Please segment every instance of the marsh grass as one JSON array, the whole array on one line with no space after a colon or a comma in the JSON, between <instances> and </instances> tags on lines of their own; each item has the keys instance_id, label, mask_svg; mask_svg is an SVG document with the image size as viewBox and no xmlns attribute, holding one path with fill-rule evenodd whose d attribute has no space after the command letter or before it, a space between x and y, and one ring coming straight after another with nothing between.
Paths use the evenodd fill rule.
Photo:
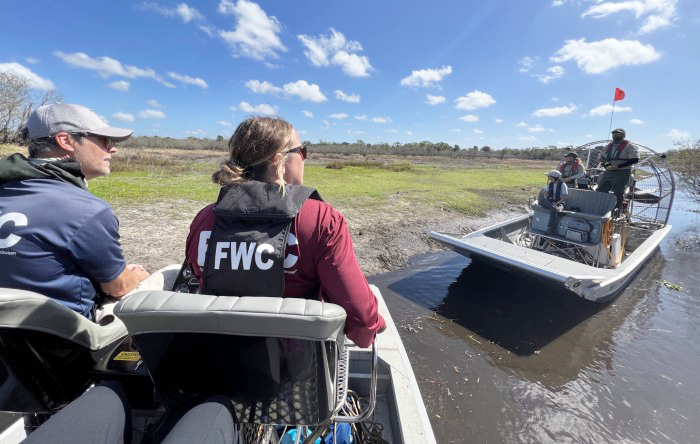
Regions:
<instances>
[{"instance_id":1,"label":"marsh grass","mask_svg":"<svg viewBox=\"0 0 700 444\"><path fill-rule=\"evenodd\" d=\"M339 170L348 167L358 167L372 169L382 169L395 172L406 171L410 171L412 167L411 162L387 162L371 160L347 160L343 161L333 160L325 163L325 168Z\"/></svg>"},{"instance_id":2,"label":"marsh grass","mask_svg":"<svg viewBox=\"0 0 700 444\"><path fill-rule=\"evenodd\" d=\"M323 197L332 204L345 208L356 208L360 210L379 211L390 202L399 202L418 213L448 209L475 216L483 216L488 210L507 204L522 204L544 184L543 172L552 167L534 163L500 161L463 164L448 160L443 164L424 165L394 157L383 157L378 160L369 157L364 159L316 159L305 166L305 184L318 189ZM96 195L114 204L144 203L151 201L167 202L182 199L207 203L215 201L219 188L211 182L211 176L222 156L220 152L204 150L185 150L133 148L122 148L113 158L111 175L89 181L89 189ZM26 148L9 145L0 145L0 154L4 156L16 152L26 152ZM332 163L342 167L329 167Z\"/></svg>"}]
</instances>

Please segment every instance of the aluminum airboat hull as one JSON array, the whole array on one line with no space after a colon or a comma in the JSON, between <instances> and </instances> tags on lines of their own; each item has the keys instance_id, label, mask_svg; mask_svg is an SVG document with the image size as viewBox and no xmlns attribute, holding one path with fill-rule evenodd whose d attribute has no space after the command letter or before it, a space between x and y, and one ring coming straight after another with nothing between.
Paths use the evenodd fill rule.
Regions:
<instances>
[{"instance_id":1,"label":"aluminum airboat hull","mask_svg":"<svg viewBox=\"0 0 700 444\"><path fill-rule=\"evenodd\" d=\"M612 269L595 267L504 241L498 238L500 233L514 227L525 225L531 215L527 214L471 233L462 237L457 237L433 231L429 232L431 238L445 245L456 252L472 258L498 266L508 271L516 271L556 283L587 300L603 302L613 297L627 285L644 264L655 252L660 242L671 229L671 224L654 231L627 256L618 267Z\"/></svg>"},{"instance_id":2,"label":"aluminum airboat hull","mask_svg":"<svg viewBox=\"0 0 700 444\"><path fill-rule=\"evenodd\" d=\"M370 420L383 424L383 438L391 444L432 444L436 442L420 391L401 339L382 296L376 292L379 303L379 311L385 320L387 327L385 331L377 336L378 364L377 399L375 411ZM363 349L352 345L349 349L349 364L348 387L362 397L369 398L372 356L371 349ZM17 444L27 436L24 430L24 421L20 418L4 430L0 429L0 444Z\"/></svg>"}]
</instances>

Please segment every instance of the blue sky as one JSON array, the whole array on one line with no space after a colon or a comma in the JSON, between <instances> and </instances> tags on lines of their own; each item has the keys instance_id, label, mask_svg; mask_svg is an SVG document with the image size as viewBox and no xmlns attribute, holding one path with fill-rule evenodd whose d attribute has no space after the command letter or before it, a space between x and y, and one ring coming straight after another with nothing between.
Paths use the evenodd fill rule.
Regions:
<instances>
[{"instance_id":1,"label":"blue sky","mask_svg":"<svg viewBox=\"0 0 700 444\"><path fill-rule=\"evenodd\" d=\"M66 102L90 106L115 126L134 128L137 135L228 137L239 122L251 114L275 114L286 118L298 129L303 140L386 142L443 141L463 147L488 145L497 148L579 144L608 137L612 100L616 86L627 92L624 100L616 102L613 127L625 127L630 139L660 151L672 148L674 141L700 136L698 121L700 55L700 3L696 0L598 0L380 1L270 1L222 0L177 2L157 1L4 1L0 33L0 71L12 71L29 79L39 95L46 88L57 87Z\"/></svg>"}]
</instances>

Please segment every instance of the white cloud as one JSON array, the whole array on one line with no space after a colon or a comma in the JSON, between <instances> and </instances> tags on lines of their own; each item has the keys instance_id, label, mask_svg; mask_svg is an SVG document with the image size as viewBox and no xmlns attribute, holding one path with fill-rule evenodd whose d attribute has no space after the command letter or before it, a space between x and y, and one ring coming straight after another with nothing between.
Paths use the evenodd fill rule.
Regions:
<instances>
[{"instance_id":1,"label":"white cloud","mask_svg":"<svg viewBox=\"0 0 700 444\"><path fill-rule=\"evenodd\" d=\"M531 70L533 66L535 61L532 57L526 56L524 57L517 62L520 67L518 71L522 73L525 73Z\"/></svg>"},{"instance_id":2,"label":"white cloud","mask_svg":"<svg viewBox=\"0 0 700 444\"><path fill-rule=\"evenodd\" d=\"M221 0L218 6L218 11L225 15L234 15L236 19L236 28L232 31L218 31L219 35L231 48L235 56L242 56L258 60L264 60L268 58L279 59L279 52L288 51L282 43L278 35L282 28L276 17L267 15L263 9L256 3L246 0L240 0L235 4L229 0Z\"/></svg>"},{"instance_id":3,"label":"white cloud","mask_svg":"<svg viewBox=\"0 0 700 444\"><path fill-rule=\"evenodd\" d=\"M475 129L472 131L476 134L483 134L483 131L479 129Z\"/></svg>"},{"instance_id":4,"label":"white cloud","mask_svg":"<svg viewBox=\"0 0 700 444\"><path fill-rule=\"evenodd\" d=\"M365 121L367 121L375 123L391 123L392 119L388 117L369 117L366 115L355 115L354 118L358 120Z\"/></svg>"},{"instance_id":5,"label":"white cloud","mask_svg":"<svg viewBox=\"0 0 700 444\"><path fill-rule=\"evenodd\" d=\"M536 142L539 140L534 136L519 136L518 139L520 141L532 142Z\"/></svg>"},{"instance_id":6,"label":"white cloud","mask_svg":"<svg viewBox=\"0 0 700 444\"><path fill-rule=\"evenodd\" d=\"M183 75L172 72L167 72L168 76L185 84L188 84L200 87L200 88L207 89L209 85L203 79L196 77L192 77L188 75Z\"/></svg>"},{"instance_id":7,"label":"white cloud","mask_svg":"<svg viewBox=\"0 0 700 444\"><path fill-rule=\"evenodd\" d=\"M345 113L337 113L329 115L330 118L341 120L349 117L349 115Z\"/></svg>"},{"instance_id":8,"label":"white cloud","mask_svg":"<svg viewBox=\"0 0 700 444\"><path fill-rule=\"evenodd\" d=\"M155 108L159 108L163 106L160 103L154 99L151 99L147 101L147 103L148 105Z\"/></svg>"},{"instance_id":9,"label":"white cloud","mask_svg":"<svg viewBox=\"0 0 700 444\"><path fill-rule=\"evenodd\" d=\"M146 118L165 118L166 116L163 112L159 110L148 109L143 111L139 112L139 117Z\"/></svg>"},{"instance_id":10,"label":"white cloud","mask_svg":"<svg viewBox=\"0 0 700 444\"><path fill-rule=\"evenodd\" d=\"M359 55L356 53L362 51L362 47L359 42L346 39L344 35L333 28L329 28L330 34L316 37L301 34L297 36L306 49L304 53L313 66L327 66L331 65L340 66L345 74L354 77L365 77L369 76L369 72L373 69L369 61L368 57Z\"/></svg>"},{"instance_id":11,"label":"white cloud","mask_svg":"<svg viewBox=\"0 0 700 444\"><path fill-rule=\"evenodd\" d=\"M347 94L345 93L341 90L335 90L334 93L337 99L347 102L352 103L359 103L360 101L360 96L357 94Z\"/></svg>"},{"instance_id":12,"label":"white cloud","mask_svg":"<svg viewBox=\"0 0 700 444\"><path fill-rule=\"evenodd\" d=\"M435 105L446 102L446 98L442 96L436 96L429 94L427 94L425 103L429 104L430 105Z\"/></svg>"},{"instance_id":13,"label":"white cloud","mask_svg":"<svg viewBox=\"0 0 700 444\"><path fill-rule=\"evenodd\" d=\"M130 83L126 81L122 80L118 81L116 81L109 84L108 85L109 88L120 91L128 91L130 86Z\"/></svg>"},{"instance_id":14,"label":"white cloud","mask_svg":"<svg viewBox=\"0 0 700 444\"><path fill-rule=\"evenodd\" d=\"M456 128L458 129L452 129L449 131L456 132L460 132L463 130Z\"/></svg>"},{"instance_id":15,"label":"white cloud","mask_svg":"<svg viewBox=\"0 0 700 444\"><path fill-rule=\"evenodd\" d=\"M260 104L256 106L251 105L247 102L241 102L238 107L244 112L249 113L257 113L265 115L273 115L277 113L277 106L272 106L268 104ZM234 110L236 108L230 107Z\"/></svg>"},{"instance_id":16,"label":"white cloud","mask_svg":"<svg viewBox=\"0 0 700 444\"><path fill-rule=\"evenodd\" d=\"M307 133L307 131L305 130L297 130L298 134L302 135L306 135Z\"/></svg>"},{"instance_id":17,"label":"white cloud","mask_svg":"<svg viewBox=\"0 0 700 444\"><path fill-rule=\"evenodd\" d=\"M557 79L562 77L565 71L563 67L557 65L547 69L547 74L540 74L536 75L539 81L545 84L552 80Z\"/></svg>"},{"instance_id":18,"label":"white cloud","mask_svg":"<svg viewBox=\"0 0 700 444\"><path fill-rule=\"evenodd\" d=\"M321 92L319 86L315 84L310 84L304 80L301 80L285 84L283 87L285 93L292 96L297 96L302 100L314 102L322 102L327 100L326 96Z\"/></svg>"},{"instance_id":19,"label":"white cloud","mask_svg":"<svg viewBox=\"0 0 700 444\"><path fill-rule=\"evenodd\" d=\"M546 130L545 128L540 125L535 125L535 126L528 128L528 132L534 133L538 132L542 132Z\"/></svg>"},{"instance_id":20,"label":"white cloud","mask_svg":"<svg viewBox=\"0 0 700 444\"><path fill-rule=\"evenodd\" d=\"M439 86L438 83L447 75L452 74L452 67L448 65L449 66L444 66L438 69L429 69L415 70L407 77L401 80L400 83L402 86L421 87L430 87Z\"/></svg>"},{"instance_id":21,"label":"white cloud","mask_svg":"<svg viewBox=\"0 0 700 444\"><path fill-rule=\"evenodd\" d=\"M411 131L406 131L405 134L409 135L413 135L413 132Z\"/></svg>"},{"instance_id":22,"label":"white cloud","mask_svg":"<svg viewBox=\"0 0 700 444\"><path fill-rule=\"evenodd\" d=\"M634 118L630 120L630 124L631 123L635 125L643 125L644 123L643 121L639 119Z\"/></svg>"},{"instance_id":23,"label":"white cloud","mask_svg":"<svg viewBox=\"0 0 700 444\"><path fill-rule=\"evenodd\" d=\"M366 134L366 132L361 130L352 130L350 129L346 131L348 132L346 133L351 134Z\"/></svg>"},{"instance_id":24,"label":"white cloud","mask_svg":"<svg viewBox=\"0 0 700 444\"><path fill-rule=\"evenodd\" d=\"M464 121L467 122L475 122L479 120L479 118L478 116L469 114L459 118L459 119Z\"/></svg>"},{"instance_id":25,"label":"white cloud","mask_svg":"<svg viewBox=\"0 0 700 444\"><path fill-rule=\"evenodd\" d=\"M112 116L115 120L123 121L132 122L136 119L135 118L132 114L123 112L119 112L112 114Z\"/></svg>"},{"instance_id":26,"label":"white cloud","mask_svg":"<svg viewBox=\"0 0 700 444\"><path fill-rule=\"evenodd\" d=\"M494 119L495 122L500 124L501 122L502 124L503 120L499 118Z\"/></svg>"},{"instance_id":27,"label":"white cloud","mask_svg":"<svg viewBox=\"0 0 700 444\"><path fill-rule=\"evenodd\" d=\"M196 129L194 130L188 130L184 132L187 134L193 136L202 136L206 135L206 132L200 129Z\"/></svg>"},{"instance_id":28,"label":"white cloud","mask_svg":"<svg viewBox=\"0 0 700 444\"><path fill-rule=\"evenodd\" d=\"M181 3L175 8L176 12L185 23L186 23L192 20L200 20L204 18L195 8L191 7L184 3Z\"/></svg>"},{"instance_id":29,"label":"white cloud","mask_svg":"<svg viewBox=\"0 0 700 444\"><path fill-rule=\"evenodd\" d=\"M577 40L569 40L565 42L564 46L557 51L556 55L550 58L555 62L562 62L573 60L577 62L578 67L588 74L598 74L622 65L639 65L649 63L659 59L660 55L651 44L645 45L635 40L619 40L611 38L595 42L586 42L585 38Z\"/></svg>"},{"instance_id":30,"label":"white cloud","mask_svg":"<svg viewBox=\"0 0 700 444\"><path fill-rule=\"evenodd\" d=\"M645 17L639 31L641 35L652 31L670 26L677 17L676 13L678 0L627 0L629 1L614 2L608 1L600 2L588 8L580 17L584 18L589 16L595 18L605 18L618 13L631 12L637 20Z\"/></svg>"},{"instance_id":31,"label":"white cloud","mask_svg":"<svg viewBox=\"0 0 700 444\"><path fill-rule=\"evenodd\" d=\"M153 79L167 87L174 88L174 85L166 81L152 69L148 68L140 68L130 65L124 65L117 60L109 57L101 57L94 59L84 53L79 52L70 54L55 50L53 54L61 59L65 62L76 67L88 69L96 71L102 78L108 78L112 76L118 76L133 79L142 77Z\"/></svg>"},{"instance_id":32,"label":"white cloud","mask_svg":"<svg viewBox=\"0 0 700 444\"><path fill-rule=\"evenodd\" d=\"M154 11L164 16L173 17L178 17L185 23L192 21L199 21L204 20L204 16L196 9L190 6L185 3L181 3L174 7L168 7L160 5L156 3L148 2L143 2L140 6L145 9Z\"/></svg>"},{"instance_id":33,"label":"white cloud","mask_svg":"<svg viewBox=\"0 0 700 444\"><path fill-rule=\"evenodd\" d=\"M674 128L672 128L667 135L669 137L677 141L680 140L686 140L691 138L691 136L690 132L686 131L682 131Z\"/></svg>"},{"instance_id":34,"label":"white cloud","mask_svg":"<svg viewBox=\"0 0 700 444\"><path fill-rule=\"evenodd\" d=\"M283 92L283 89L272 84L272 83L265 81L261 81L254 79L245 82L244 85L254 93L267 94L267 93L274 94L278 94Z\"/></svg>"},{"instance_id":35,"label":"white cloud","mask_svg":"<svg viewBox=\"0 0 700 444\"><path fill-rule=\"evenodd\" d=\"M303 115L309 118L313 118L313 113L310 113L312 112L306 110L302 110Z\"/></svg>"},{"instance_id":36,"label":"white cloud","mask_svg":"<svg viewBox=\"0 0 700 444\"><path fill-rule=\"evenodd\" d=\"M479 108L485 108L497 102L487 93L476 90L454 100L456 103L455 108L458 109L469 110L473 110Z\"/></svg>"},{"instance_id":37,"label":"white cloud","mask_svg":"<svg viewBox=\"0 0 700 444\"><path fill-rule=\"evenodd\" d=\"M310 84L304 80L300 80L296 82L291 82L286 84L281 87L276 86L269 82L256 80L250 80L245 82L245 86L252 91L256 93L277 95L282 94L289 96L296 96L305 101L318 102L322 102L327 100L326 96L321 92L319 86L315 84Z\"/></svg>"},{"instance_id":38,"label":"white cloud","mask_svg":"<svg viewBox=\"0 0 700 444\"><path fill-rule=\"evenodd\" d=\"M15 62L8 63L0 63L0 72L10 73L16 75L16 76L26 80L31 88L48 91L49 90L55 89L55 87L51 80L43 78L24 66Z\"/></svg>"},{"instance_id":39,"label":"white cloud","mask_svg":"<svg viewBox=\"0 0 700 444\"><path fill-rule=\"evenodd\" d=\"M520 122L514 126L518 127L525 127L529 126L524 122L522 121Z\"/></svg>"},{"instance_id":40,"label":"white cloud","mask_svg":"<svg viewBox=\"0 0 700 444\"><path fill-rule=\"evenodd\" d=\"M569 0L553 0L552 5L554 7L562 6L564 4Z\"/></svg>"},{"instance_id":41,"label":"white cloud","mask_svg":"<svg viewBox=\"0 0 700 444\"><path fill-rule=\"evenodd\" d=\"M231 127L232 125L231 123L226 121L220 121L222 120L218 121L217 120L217 124L225 127Z\"/></svg>"},{"instance_id":42,"label":"white cloud","mask_svg":"<svg viewBox=\"0 0 700 444\"><path fill-rule=\"evenodd\" d=\"M612 112L613 106L609 104L604 104L590 110L588 113L589 116L601 116L608 115ZM620 106L615 108L615 112L631 112L633 108L629 107Z\"/></svg>"},{"instance_id":43,"label":"white cloud","mask_svg":"<svg viewBox=\"0 0 700 444\"><path fill-rule=\"evenodd\" d=\"M35 64L39 63L39 59L32 57L26 57L25 60L26 62L31 64Z\"/></svg>"},{"instance_id":44,"label":"white cloud","mask_svg":"<svg viewBox=\"0 0 700 444\"><path fill-rule=\"evenodd\" d=\"M533 112L533 116L542 117L554 117L562 115L570 114L576 110L577 106L573 104L569 104L568 106L557 107L551 108L545 108L537 110Z\"/></svg>"},{"instance_id":45,"label":"white cloud","mask_svg":"<svg viewBox=\"0 0 700 444\"><path fill-rule=\"evenodd\" d=\"M400 132L396 129L387 129L389 130L385 130L385 132L390 133L396 133Z\"/></svg>"}]
</instances>

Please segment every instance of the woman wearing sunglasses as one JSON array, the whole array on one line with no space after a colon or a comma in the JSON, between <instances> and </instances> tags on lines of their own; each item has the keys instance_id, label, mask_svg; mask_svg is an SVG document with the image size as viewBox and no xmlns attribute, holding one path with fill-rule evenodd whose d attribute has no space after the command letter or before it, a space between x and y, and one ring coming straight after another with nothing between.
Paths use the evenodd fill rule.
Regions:
<instances>
[{"instance_id":1,"label":"woman wearing sunglasses","mask_svg":"<svg viewBox=\"0 0 700 444\"><path fill-rule=\"evenodd\" d=\"M347 312L346 335L358 345L364 347L371 345L374 335L385 328L385 323L378 311L378 303L359 267L348 228L343 215L321 199L316 190L303 186L304 167L307 151L293 127L281 118L251 117L240 124L228 142L228 158L211 177L221 188L217 202L202 209L192 222L186 245L187 261L200 282L200 293L217 295L268 296L319 299L341 305Z\"/></svg>"}]
</instances>

